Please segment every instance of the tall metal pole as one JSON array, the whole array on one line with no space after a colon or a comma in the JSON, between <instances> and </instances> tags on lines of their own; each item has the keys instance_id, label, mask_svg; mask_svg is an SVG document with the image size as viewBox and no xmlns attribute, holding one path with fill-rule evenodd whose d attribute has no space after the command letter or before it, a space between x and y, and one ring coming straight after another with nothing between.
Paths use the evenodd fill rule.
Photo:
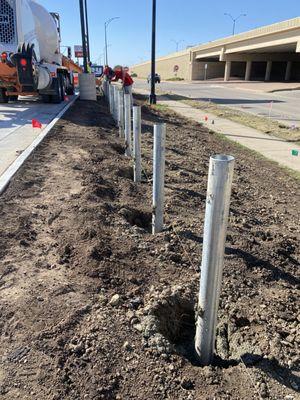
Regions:
<instances>
[{"instance_id":1,"label":"tall metal pole","mask_svg":"<svg viewBox=\"0 0 300 400\"><path fill-rule=\"evenodd\" d=\"M107 23L106 21L104 25L105 27L105 65L108 65L108 51L107 36Z\"/></svg>"},{"instance_id":2,"label":"tall metal pole","mask_svg":"<svg viewBox=\"0 0 300 400\"><path fill-rule=\"evenodd\" d=\"M84 9L84 5L83 0L79 0L80 12L81 26L82 40L83 54L84 68L84 72L87 73L88 73L87 51L86 34L85 15Z\"/></svg>"},{"instance_id":3,"label":"tall metal pole","mask_svg":"<svg viewBox=\"0 0 300 400\"><path fill-rule=\"evenodd\" d=\"M218 155L211 157L210 162L207 194L203 246L199 299L196 328L195 346L201 365L208 365L212 362L214 354L218 311L221 288L224 258L226 236L230 203L231 190L234 168L234 157L223 155Z\"/></svg>"},{"instance_id":4,"label":"tall metal pole","mask_svg":"<svg viewBox=\"0 0 300 400\"><path fill-rule=\"evenodd\" d=\"M156 104L157 100L155 90L155 83L156 63L156 0L153 0L152 7L152 48L151 75L151 89L150 100L150 104Z\"/></svg>"},{"instance_id":5,"label":"tall metal pole","mask_svg":"<svg viewBox=\"0 0 300 400\"><path fill-rule=\"evenodd\" d=\"M237 17L235 18L229 13L224 13L224 15L228 16L232 19L233 23L233 30L232 34L233 36L235 35L236 23L241 17L245 17L248 15L246 14L241 14Z\"/></svg>"},{"instance_id":6,"label":"tall metal pole","mask_svg":"<svg viewBox=\"0 0 300 400\"><path fill-rule=\"evenodd\" d=\"M105 30L105 49L106 61L106 65L108 65L108 45L107 32L107 28L110 23L115 20L121 18L119 17L115 17L111 18L105 22L104 26Z\"/></svg>"},{"instance_id":7,"label":"tall metal pole","mask_svg":"<svg viewBox=\"0 0 300 400\"><path fill-rule=\"evenodd\" d=\"M176 52L180 51L179 50L179 46L181 42L182 43L185 41L183 40L179 40L179 41L172 39L170 40L176 44Z\"/></svg>"},{"instance_id":8,"label":"tall metal pole","mask_svg":"<svg viewBox=\"0 0 300 400\"><path fill-rule=\"evenodd\" d=\"M85 0L85 14L86 32L87 50L87 55L89 63L91 61L90 48L89 31L88 14L87 4L87 0Z\"/></svg>"}]
</instances>

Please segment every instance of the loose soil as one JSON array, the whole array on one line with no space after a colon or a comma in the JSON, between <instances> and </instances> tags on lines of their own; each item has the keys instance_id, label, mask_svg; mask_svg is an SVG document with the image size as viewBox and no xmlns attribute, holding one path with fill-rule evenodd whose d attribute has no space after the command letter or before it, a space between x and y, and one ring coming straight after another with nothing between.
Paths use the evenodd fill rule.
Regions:
<instances>
[{"instance_id":1,"label":"loose soil","mask_svg":"<svg viewBox=\"0 0 300 400\"><path fill-rule=\"evenodd\" d=\"M137 187L132 181L131 161L125 157L123 143L104 103L78 102L65 115L19 172L0 200L0 399L65 400L97 399L146 400L150 399L193 400L227 399L246 400L263 398L282 400L299 399L299 238L299 182L274 164L208 132L204 127L172 114L143 106L143 154L144 182ZM233 154L236 158L236 164L227 241L215 360L213 366L201 368L193 354L195 309L198 287L209 156L216 153ZM166 227L164 233L151 236L151 187L153 122L167 122L166 183Z\"/></svg>"}]
</instances>

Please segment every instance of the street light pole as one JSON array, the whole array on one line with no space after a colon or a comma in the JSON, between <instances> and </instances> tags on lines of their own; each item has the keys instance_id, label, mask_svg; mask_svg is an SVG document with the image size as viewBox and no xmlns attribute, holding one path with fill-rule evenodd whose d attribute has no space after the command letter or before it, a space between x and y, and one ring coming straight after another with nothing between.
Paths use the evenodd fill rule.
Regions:
<instances>
[{"instance_id":1,"label":"street light pole","mask_svg":"<svg viewBox=\"0 0 300 400\"><path fill-rule=\"evenodd\" d=\"M156 0L152 0L152 46L151 67L151 89L150 100L150 104L156 104L157 100L155 90L155 83L156 63Z\"/></svg>"},{"instance_id":2,"label":"street light pole","mask_svg":"<svg viewBox=\"0 0 300 400\"><path fill-rule=\"evenodd\" d=\"M176 44L176 52L180 51L179 50L179 44L184 42L184 40L181 40L177 41L173 39L170 40Z\"/></svg>"},{"instance_id":3,"label":"street light pole","mask_svg":"<svg viewBox=\"0 0 300 400\"><path fill-rule=\"evenodd\" d=\"M232 34L234 37L235 33L236 23L241 17L245 17L248 15L246 14L241 14L237 17L235 18L229 13L224 13L224 15L228 16L232 19L233 23L233 32Z\"/></svg>"},{"instance_id":4,"label":"street light pole","mask_svg":"<svg viewBox=\"0 0 300 400\"><path fill-rule=\"evenodd\" d=\"M105 22L104 26L105 30L105 64L108 65L108 47L107 32L107 28L110 23L114 20L121 18L119 17L115 17L111 18Z\"/></svg>"},{"instance_id":5,"label":"street light pole","mask_svg":"<svg viewBox=\"0 0 300 400\"><path fill-rule=\"evenodd\" d=\"M84 68L84 72L88 74L88 70L87 51L86 32L85 16L84 5L83 0L79 0L80 12L81 25L82 41L83 54Z\"/></svg>"}]
</instances>

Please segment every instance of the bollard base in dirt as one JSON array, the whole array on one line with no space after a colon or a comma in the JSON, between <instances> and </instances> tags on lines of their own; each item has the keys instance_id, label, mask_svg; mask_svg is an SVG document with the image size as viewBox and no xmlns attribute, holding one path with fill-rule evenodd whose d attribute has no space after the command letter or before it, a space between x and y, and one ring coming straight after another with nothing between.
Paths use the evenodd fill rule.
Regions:
<instances>
[{"instance_id":1,"label":"bollard base in dirt","mask_svg":"<svg viewBox=\"0 0 300 400\"><path fill-rule=\"evenodd\" d=\"M80 100L85 100L96 101L97 99L95 76L94 74L90 74L82 73L83 74L79 74L79 80L80 96Z\"/></svg>"},{"instance_id":2,"label":"bollard base in dirt","mask_svg":"<svg viewBox=\"0 0 300 400\"><path fill-rule=\"evenodd\" d=\"M166 124L155 124L154 127L154 140L153 163L153 211L152 232L154 235L163 231L164 225L164 197L165 175L165 152L166 130Z\"/></svg>"},{"instance_id":3,"label":"bollard base in dirt","mask_svg":"<svg viewBox=\"0 0 300 400\"><path fill-rule=\"evenodd\" d=\"M204 366L211 364L214 356L218 309L221 290L225 247L230 201L235 159L231 156L223 155L217 155L210 158L204 230L203 241L203 248L199 297L196 327L195 345L195 349L199 357L199 362Z\"/></svg>"}]
</instances>

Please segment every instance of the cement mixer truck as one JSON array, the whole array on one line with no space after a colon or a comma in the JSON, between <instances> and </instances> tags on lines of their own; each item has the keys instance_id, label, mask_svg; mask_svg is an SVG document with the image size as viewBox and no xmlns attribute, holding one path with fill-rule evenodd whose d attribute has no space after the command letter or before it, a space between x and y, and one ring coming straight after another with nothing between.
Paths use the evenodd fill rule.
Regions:
<instances>
[{"instance_id":1,"label":"cement mixer truck","mask_svg":"<svg viewBox=\"0 0 300 400\"><path fill-rule=\"evenodd\" d=\"M82 72L81 68L68 57L61 54L60 47L61 39L60 18L57 13L50 13L34 0L0 0L0 103L17 100L19 96L40 95L45 103L59 103L64 100L65 94L74 95L74 73Z\"/></svg>"}]
</instances>

